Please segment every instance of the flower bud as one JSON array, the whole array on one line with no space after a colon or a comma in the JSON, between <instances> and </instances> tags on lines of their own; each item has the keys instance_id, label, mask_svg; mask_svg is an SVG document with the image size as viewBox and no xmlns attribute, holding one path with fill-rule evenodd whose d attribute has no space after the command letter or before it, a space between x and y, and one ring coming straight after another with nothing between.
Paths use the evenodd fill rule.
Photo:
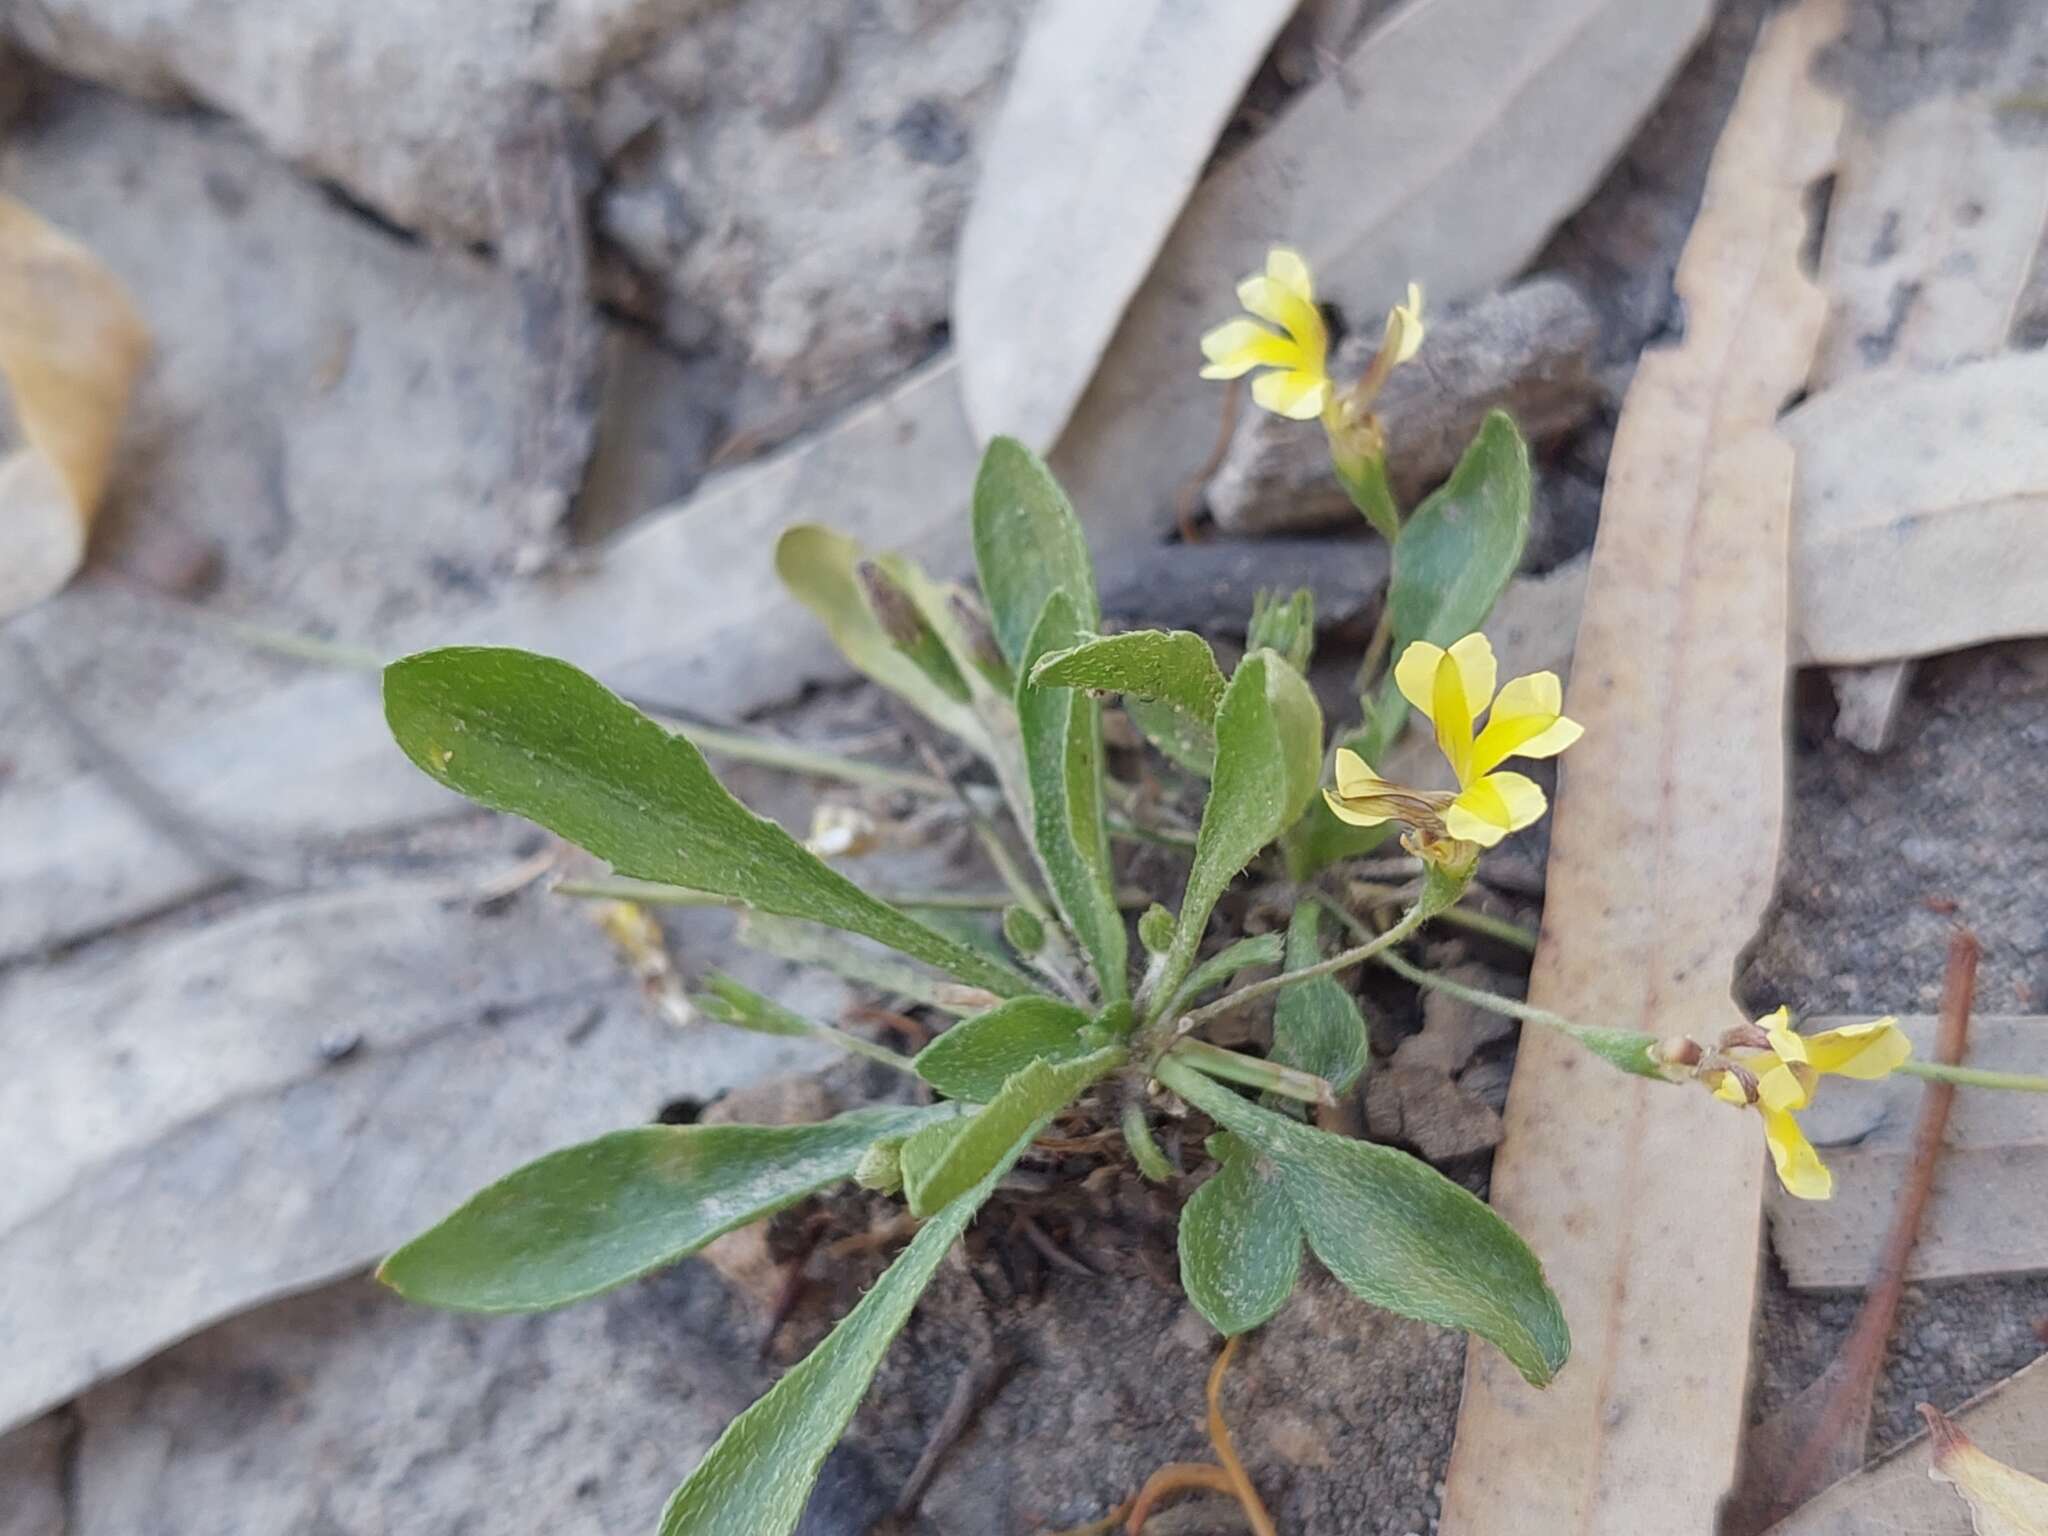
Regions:
<instances>
[{"instance_id":1,"label":"flower bud","mask_svg":"<svg viewBox=\"0 0 2048 1536\"><path fill-rule=\"evenodd\" d=\"M927 622L911 596L878 562L864 558L854 570L869 611L891 643L952 698L964 704L970 697L966 683L942 640Z\"/></svg>"},{"instance_id":2,"label":"flower bud","mask_svg":"<svg viewBox=\"0 0 2048 1536\"><path fill-rule=\"evenodd\" d=\"M860 1187L885 1194L894 1194L901 1190L904 1181L901 1165L902 1138L883 1138L869 1145L860 1158L854 1172L854 1180Z\"/></svg>"},{"instance_id":3,"label":"flower bud","mask_svg":"<svg viewBox=\"0 0 2048 1536\"><path fill-rule=\"evenodd\" d=\"M1176 923L1172 913L1161 904L1153 903L1139 919L1138 934L1142 945L1151 954L1163 954L1172 946L1176 930Z\"/></svg>"},{"instance_id":4,"label":"flower bud","mask_svg":"<svg viewBox=\"0 0 2048 1536\"><path fill-rule=\"evenodd\" d=\"M1043 921L1036 915L1021 905L1013 904L1005 908L1002 917L1002 928L1006 939L1019 955L1028 958L1036 956L1043 948L1048 937Z\"/></svg>"},{"instance_id":5,"label":"flower bud","mask_svg":"<svg viewBox=\"0 0 2048 1536\"><path fill-rule=\"evenodd\" d=\"M986 614L979 604L962 591L955 589L948 594L948 611L966 644L970 660L996 690L1006 696L1014 693L1014 679Z\"/></svg>"}]
</instances>

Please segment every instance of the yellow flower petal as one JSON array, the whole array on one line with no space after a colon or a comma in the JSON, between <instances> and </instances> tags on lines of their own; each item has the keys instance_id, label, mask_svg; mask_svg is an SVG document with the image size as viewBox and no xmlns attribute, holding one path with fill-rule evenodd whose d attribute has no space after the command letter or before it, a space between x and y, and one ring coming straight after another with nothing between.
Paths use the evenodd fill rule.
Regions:
<instances>
[{"instance_id":1,"label":"yellow flower petal","mask_svg":"<svg viewBox=\"0 0 2048 1536\"><path fill-rule=\"evenodd\" d=\"M1320 371L1327 352L1327 330L1320 312L1313 303L1282 283L1263 275L1247 278L1238 286L1237 295L1243 308L1252 315L1280 326L1306 351L1310 364Z\"/></svg>"},{"instance_id":2,"label":"yellow flower petal","mask_svg":"<svg viewBox=\"0 0 2048 1536\"><path fill-rule=\"evenodd\" d=\"M1805 1039L1794 1030L1788 1008L1782 1007L1758 1023L1767 1033L1771 1050L1785 1063L1807 1063L1809 1058Z\"/></svg>"},{"instance_id":3,"label":"yellow flower petal","mask_svg":"<svg viewBox=\"0 0 2048 1536\"><path fill-rule=\"evenodd\" d=\"M1201 337L1201 348L1209 363L1201 372L1207 378L1236 378L1258 366L1293 368L1301 362L1301 350L1298 344L1249 320L1237 319L1213 328Z\"/></svg>"},{"instance_id":4,"label":"yellow flower petal","mask_svg":"<svg viewBox=\"0 0 2048 1536\"><path fill-rule=\"evenodd\" d=\"M1782 1062L1771 1063L1767 1057L1756 1062L1758 1077L1758 1104L1766 1110L1787 1112L1807 1107L1811 1100L1810 1088L1794 1068Z\"/></svg>"},{"instance_id":5,"label":"yellow flower petal","mask_svg":"<svg viewBox=\"0 0 2048 1536\"><path fill-rule=\"evenodd\" d=\"M1486 773L1510 756L1539 758L1557 755L1580 738L1584 728L1561 716L1561 685L1554 673L1544 672L1513 679L1500 690L1487 724L1476 740L1472 757L1473 772Z\"/></svg>"},{"instance_id":6,"label":"yellow flower petal","mask_svg":"<svg viewBox=\"0 0 2048 1536\"><path fill-rule=\"evenodd\" d=\"M1508 829L1476 813L1467 805L1455 801L1445 810L1443 818L1446 830L1451 837L1487 848L1497 845L1507 834Z\"/></svg>"},{"instance_id":7,"label":"yellow flower petal","mask_svg":"<svg viewBox=\"0 0 2048 1536\"><path fill-rule=\"evenodd\" d=\"M1382 814L1352 807L1336 790L1326 788L1323 792L1326 803L1332 814L1340 820L1349 824L1362 827L1373 827L1381 825L1395 818L1390 814Z\"/></svg>"},{"instance_id":8,"label":"yellow flower petal","mask_svg":"<svg viewBox=\"0 0 2048 1536\"><path fill-rule=\"evenodd\" d=\"M1712 1086L1713 1096L1722 1101L1741 1107L1747 1107L1749 1100L1743 1086L1732 1072L1721 1071Z\"/></svg>"},{"instance_id":9,"label":"yellow flower petal","mask_svg":"<svg viewBox=\"0 0 2048 1536\"><path fill-rule=\"evenodd\" d=\"M1351 796L1379 793L1391 787L1360 754L1348 748L1340 748L1335 755L1335 776L1337 789L1340 794Z\"/></svg>"},{"instance_id":10,"label":"yellow flower petal","mask_svg":"<svg viewBox=\"0 0 2048 1536\"><path fill-rule=\"evenodd\" d=\"M1255 403L1272 413L1294 420L1313 420L1321 414L1330 392L1330 382L1320 371L1296 370L1263 373L1253 381L1252 393Z\"/></svg>"},{"instance_id":11,"label":"yellow flower petal","mask_svg":"<svg viewBox=\"0 0 2048 1536\"><path fill-rule=\"evenodd\" d=\"M1541 787L1525 776L1514 772L1504 771L1489 774L1478 780L1474 787L1482 785L1500 797L1508 812L1508 831L1517 831L1531 825L1541 818L1547 808L1547 800Z\"/></svg>"},{"instance_id":12,"label":"yellow flower petal","mask_svg":"<svg viewBox=\"0 0 2048 1536\"><path fill-rule=\"evenodd\" d=\"M1422 292L1419 285L1411 282L1407 289L1407 303L1391 309L1387 318L1381 349L1388 366L1396 366L1412 359L1419 350L1424 338L1425 329L1422 317Z\"/></svg>"},{"instance_id":13,"label":"yellow flower petal","mask_svg":"<svg viewBox=\"0 0 2048 1536\"><path fill-rule=\"evenodd\" d=\"M1817 1072L1865 1080L1883 1079L1912 1056L1911 1041L1890 1017L1866 1023L1844 1026L1804 1038L1809 1061Z\"/></svg>"},{"instance_id":14,"label":"yellow flower petal","mask_svg":"<svg viewBox=\"0 0 2048 1536\"><path fill-rule=\"evenodd\" d=\"M1274 247L1269 250L1265 270L1267 277L1292 293L1304 303L1314 304L1314 295L1312 280L1307 262L1297 250L1289 247Z\"/></svg>"},{"instance_id":15,"label":"yellow flower petal","mask_svg":"<svg viewBox=\"0 0 2048 1536\"><path fill-rule=\"evenodd\" d=\"M1490 643L1483 633L1473 633L1462 638L1450 647L1448 654L1457 665L1470 712L1475 718L1485 711L1494 698L1497 673L1497 663Z\"/></svg>"},{"instance_id":16,"label":"yellow flower petal","mask_svg":"<svg viewBox=\"0 0 2048 1536\"><path fill-rule=\"evenodd\" d=\"M1767 1141L1779 1179L1788 1193L1797 1198L1809 1200L1828 1199L1832 1192L1832 1177L1791 1113L1765 1110L1763 1116Z\"/></svg>"},{"instance_id":17,"label":"yellow flower petal","mask_svg":"<svg viewBox=\"0 0 2048 1536\"><path fill-rule=\"evenodd\" d=\"M1446 653L1442 648L1424 641L1415 641L1408 646L1397 661L1394 672L1397 688L1410 705L1426 719L1433 719L1435 681L1439 664Z\"/></svg>"}]
</instances>

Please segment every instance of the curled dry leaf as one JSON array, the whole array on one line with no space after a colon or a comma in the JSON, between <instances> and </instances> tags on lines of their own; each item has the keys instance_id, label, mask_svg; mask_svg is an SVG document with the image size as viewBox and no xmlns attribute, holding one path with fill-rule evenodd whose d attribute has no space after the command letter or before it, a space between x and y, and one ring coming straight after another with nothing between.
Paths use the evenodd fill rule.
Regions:
<instances>
[{"instance_id":1,"label":"curled dry leaf","mask_svg":"<svg viewBox=\"0 0 2048 1536\"><path fill-rule=\"evenodd\" d=\"M1928 1424L1934 1454L1929 1474L1935 1481L1951 1483L1970 1510L1973 1529L1979 1536L2048 1536L2048 1484L1993 1458L1973 1443L1963 1431L1932 1405L1920 1404L1917 1409Z\"/></svg>"},{"instance_id":2,"label":"curled dry leaf","mask_svg":"<svg viewBox=\"0 0 2048 1536\"><path fill-rule=\"evenodd\" d=\"M149 346L147 331L120 281L83 246L54 228L17 200L0 195L0 376L4 376L22 443L0 459L0 618L22 610L62 587L82 561L90 525L106 487L120 422Z\"/></svg>"}]
</instances>

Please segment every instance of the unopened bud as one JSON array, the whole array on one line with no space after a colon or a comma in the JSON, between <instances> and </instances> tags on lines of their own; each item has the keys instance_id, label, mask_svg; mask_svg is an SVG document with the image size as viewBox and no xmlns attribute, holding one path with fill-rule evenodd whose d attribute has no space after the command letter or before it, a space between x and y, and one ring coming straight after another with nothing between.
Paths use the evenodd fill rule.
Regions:
<instances>
[{"instance_id":1,"label":"unopened bud","mask_svg":"<svg viewBox=\"0 0 2048 1536\"><path fill-rule=\"evenodd\" d=\"M1284 600L1262 589L1256 595L1247 637L1247 649L1270 649L1279 653L1299 672L1306 672L1314 641L1314 602L1311 590L1303 587Z\"/></svg>"},{"instance_id":2,"label":"unopened bud","mask_svg":"<svg viewBox=\"0 0 2048 1536\"><path fill-rule=\"evenodd\" d=\"M1047 937L1044 923L1037 915L1020 905L1012 904L1005 909L1002 916L1002 927L1006 939L1019 955L1028 958L1036 956L1044 947Z\"/></svg>"},{"instance_id":3,"label":"unopened bud","mask_svg":"<svg viewBox=\"0 0 2048 1536\"><path fill-rule=\"evenodd\" d=\"M1679 1036L1660 1041L1653 1048L1653 1055L1660 1065L1689 1071L1698 1067L1705 1054L1700 1044L1689 1037Z\"/></svg>"},{"instance_id":4,"label":"unopened bud","mask_svg":"<svg viewBox=\"0 0 2048 1536\"><path fill-rule=\"evenodd\" d=\"M1147 909L1138 921L1138 933L1142 946L1151 954L1163 954L1171 947L1176 933L1176 924L1173 914L1161 904L1155 903Z\"/></svg>"},{"instance_id":5,"label":"unopened bud","mask_svg":"<svg viewBox=\"0 0 2048 1536\"><path fill-rule=\"evenodd\" d=\"M1771 1046L1769 1035L1763 1027L1754 1023L1745 1023L1731 1028L1723 1033L1719 1041L1719 1048L1724 1051L1740 1049L1769 1050Z\"/></svg>"},{"instance_id":6,"label":"unopened bud","mask_svg":"<svg viewBox=\"0 0 2048 1536\"><path fill-rule=\"evenodd\" d=\"M857 1163L853 1179L860 1187L885 1194L894 1194L903 1187L901 1156L902 1139L886 1138L870 1144Z\"/></svg>"}]
</instances>

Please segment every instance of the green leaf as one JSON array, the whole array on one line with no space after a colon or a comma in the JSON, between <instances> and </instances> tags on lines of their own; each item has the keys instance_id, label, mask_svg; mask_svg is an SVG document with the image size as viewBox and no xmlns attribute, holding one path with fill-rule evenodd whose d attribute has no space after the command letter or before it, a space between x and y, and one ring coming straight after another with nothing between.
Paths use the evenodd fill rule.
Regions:
<instances>
[{"instance_id":1,"label":"green leaf","mask_svg":"<svg viewBox=\"0 0 2048 1536\"><path fill-rule=\"evenodd\" d=\"M1127 1059L1123 1046L1112 1045L1060 1064L1035 1059L1011 1077L985 1108L965 1122L962 1130L947 1137L935 1156L912 1155L923 1133L906 1142L903 1160L904 1192L912 1214L922 1217L931 1215L982 1181L1024 1132L1047 1121L1088 1086Z\"/></svg>"},{"instance_id":2,"label":"green leaf","mask_svg":"<svg viewBox=\"0 0 2048 1536\"><path fill-rule=\"evenodd\" d=\"M980 465L973 496L973 533L977 571L999 643L1021 678L1026 645L1050 596L1062 592L1073 602L1078 634L1099 629L1099 609L1092 565L1082 528L1066 495L1042 460L1014 438L998 437L991 441Z\"/></svg>"},{"instance_id":3,"label":"green leaf","mask_svg":"<svg viewBox=\"0 0 2048 1536\"><path fill-rule=\"evenodd\" d=\"M1389 658L1398 658L1410 643L1423 640L1443 647L1481 628L1520 562L1529 531L1531 494L1528 449L1512 419L1498 409L1490 413L1449 479L1417 508L1394 545L1387 607L1393 633ZM1398 733L1408 708L1388 673L1356 750L1375 762Z\"/></svg>"},{"instance_id":4,"label":"green leaf","mask_svg":"<svg viewBox=\"0 0 2048 1536\"><path fill-rule=\"evenodd\" d=\"M1031 680L1035 686L1057 686L1130 694L1169 703L1202 724L1212 723L1227 682L1206 640L1189 631L1141 630L1106 636L1094 636L1040 658L1032 667Z\"/></svg>"},{"instance_id":5,"label":"green leaf","mask_svg":"<svg viewBox=\"0 0 2048 1536\"><path fill-rule=\"evenodd\" d=\"M1102 814L1102 752L1099 705L1085 691L1038 687L1020 681L1016 705L1033 808L1032 829L1039 862L1066 922L1091 960L1101 994L1108 1001L1123 996L1127 989L1128 937L1114 891L1108 841ZM1032 659L1070 643L1082 624L1070 595L1055 591L1026 644L1018 675L1028 679Z\"/></svg>"},{"instance_id":6,"label":"green leaf","mask_svg":"<svg viewBox=\"0 0 2048 1536\"><path fill-rule=\"evenodd\" d=\"M1216 716L1217 755L1172 947L1167 955L1156 997L1170 1000L1188 970L1217 900L1242 869L1297 818L1318 784L1322 762L1321 712L1305 681L1275 653L1260 650L1243 659L1227 687Z\"/></svg>"},{"instance_id":7,"label":"green leaf","mask_svg":"<svg viewBox=\"0 0 2048 1536\"><path fill-rule=\"evenodd\" d=\"M802 1516L825 1457L846 1427L888 1347L906 1321L946 1253L1002 1178L1059 1107L1055 1106L1020 1129L976 1184L928 1220L895 1262L818 1347L730 1425L666 1505L658 1536L789 1536Z\"/></svg>"},{"instance_id":8,"label":"green leaf","mask_svg":"<svg viewBox=\"0 0 2048 1536\"><path fill-rule=\"evenodd\" d=\"M1182 1282L1190 1300L1218 1332L1230 1337L1267 1322L1289 1298L1298 1279L1303 1238L1300 1224L1271 1167L1242 1139L1223 1131L1210 1138L1207 1146L1220 1167L1188 1200L1181 1214L1178 1241Z\"/></svg>"},{"instance_id":9,"label":"green leaf","mask_svg":"<svg viewBox=\"0 0 2048 1536\"><path fill-rule=\"evenodd\" d=\"M1244 938L1233 942L1193 968L1167 1011L1177 1013L1192 1005L1202 994L1223 984L1242 971L1257 966L1278 964L1283 957L1285 941L1283 934L1274 933Z\"/></svg>"},{"instance_id":10,"label":"green leaf","mask_svg":"<svg viewBox=\"0 0 2048 1536\"><path fill-rule=\"evenodd\" d=\"M1018 998L955 1024L929 1043L914 1060L918 1073L939 1092L953 1099L985 1104L994 1098L1009 1078L1035 1060L1061 1061L1087 1053L1089 1047L1078 1034L1091 1020L1083 1010L1046 998Z\"/></svg>"},{"instance_id":11,"label":"green leaf","mask_svg":"<svg viewBox=\"0 0 2048 1536\"><path fill-rule=\"evenodd\" d=\"M776 545L775 563L778 576L793 595L822 622L836 645L860 672L903 698L938 727L960 738L985 756L990 748L979 717L968 701L949 689L893 641L872 610L856 571L863 556L858 544L835 531L814 525L797 525L784 532Z\"/></svg>"},{"instance_id":12,"label":"green leaf","mask_svg":"<svg viewBox=\"0 0 2048 1536\"><path fill-rule=\"evenodd\" d=\"M1333 975L1322 975L1281 988L1275 1006L1271 1060L1323 1077L1339 1095L1351 1087L1369 1063L1369 1044L1366 1024L1350 991ZM1320 908L1316 903L1305 901L1296 906L1289 925L1284 969L1291 972L1321 961Z\"/></svg>"},{"instance_id":13,"label":"green leaf","mask_svg":"<svg viewBox=\"0 0 2048 1536\"><path fill-rule=\"evenodd\" d=\"M792 1010L722 973L713 971L704 978L701 992L691 996L690 1001L699 1011L728 1025L762 1034L809 1038L818 1032L815 1024Z\"/></svg>"},{"instance_id":14,"label":"green leaf","mask_svg":"<svg viewBox=\"0 0 2048 1536\"><path fill-rule=\"evenodd\" d=\"M483 1189L445 1220L397 1250L379 1267L378 1278L411 1301L452 1309L494 1313L553 1308L605 1291L683 1258L724 1233L763 1218L832 1183L851 1177L867 1147L878 1138L907 1133L950 1112L950 1107L861 1109L820 1123L788 1126L648 1126L624 1130L549 1154Z\"/></svg>"},{"instance_id":15,"label":"green leaf","mask_svg":"<svg viewBox=\"0 0 2048 1536\"><path fill-rule=\"evenodd\" d=\"M731 896L761 909L860 933L1004 996L1032 990L1021 975L944 937L863 891L812 855L781 827L749 810L720 785L694 744L653 721L568 663L508 648L456 647L406 657L384 671L385 710L391 731L408 756L429 775L484 806L525 816L610 862L619 873Z\"/></svg>"},{"instance_id":16,"label":"green leaf","mask_svg":"<svg viewBox=\"0 0 2048 1536\"><path fill-rule=\"evenodd\" d=\"M1129 696L1122 701L1125 714L1145 738L1167 758L1190 772L1205 778L1212 772L1215 750L1214 728L1185 714L1173 706L1161 701Z\"/></svg>"},{"instance_id":17,"label":"green leaf","mask_svg":"<svg viewBox=\"0 0 2048 1536\"><path fill-rule=\"evenodd\" d=\"M1285 598L1263 589L1255 594L1253 613L1247 632L1247 650L1270 649L1280 654L1297 671L1305 675L1313 652L1315 623L1314 597L1311 588L1300 588Z\"/></svg>"},{"instance_id":18,"label":"green leaf","mask_svg":"<svg viewBox=\"0 0 2048 1536\"><path fill-rule=\"evenodd\" d=\"M1569 1355L1569 1335L1561 1307L1545 1282L1541 1264L1511 1227L1475 1196L1415 1158L1391 1148L1331 1135L1259 1106L1168 1057L1158 1064L1161 1081L1269 1158L1313 1252L1336 1278L1361 1298L1404 1316L1469 1331L1495 1344L1534 1386L1548 1385Z\"/></svg>"}]
</instances>

